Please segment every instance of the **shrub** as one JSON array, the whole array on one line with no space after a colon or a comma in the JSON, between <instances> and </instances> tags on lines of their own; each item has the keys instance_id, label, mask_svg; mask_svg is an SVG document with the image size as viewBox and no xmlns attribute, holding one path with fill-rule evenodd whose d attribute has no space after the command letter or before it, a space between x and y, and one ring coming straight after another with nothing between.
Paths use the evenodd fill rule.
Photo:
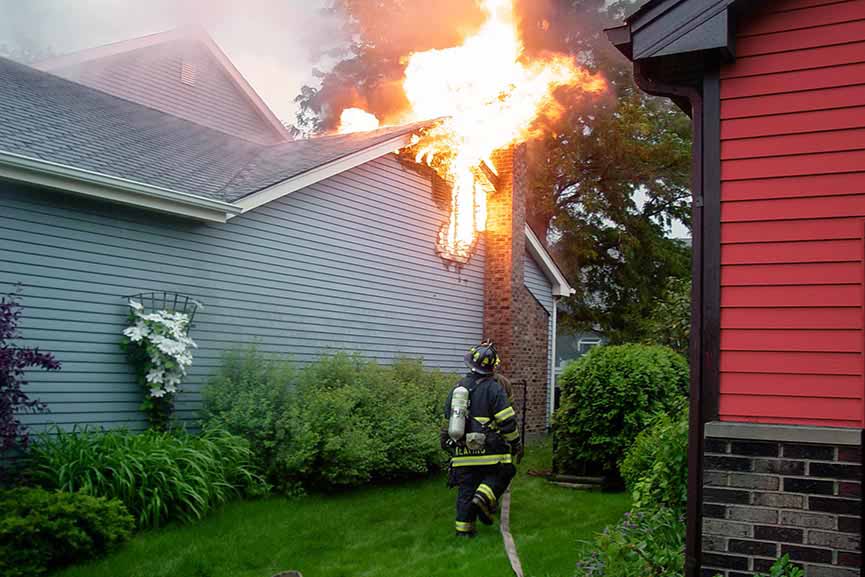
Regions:
<instances>
[{"instance_id":1,"label":"shrub","mask_svg":"<svg viewBox=\"0 0 865 577\"><path fill-rule=\"evenodd\" d=\"M284 475L276 460L276 450L277 424L285 413L296 378L293 368L287 363L265 357L254 348L229 352L224 356L220 370L205 387L202 394L204 403L202 416L207 425L221 427L233 434L243 436L249 443L257 466L276 485Z\"/></svg>"},{"instance_id":2,"label":"shrub","mask_svg":"<svg viewBox=\"0 0 865 577\"><path fill-rule=\"evenodd\" d=\"M100 556L128 539L134 526L134 520L120 501L73 493L51 492L37 488L20 488L0 493L0 575L11 577L41 575L49 570Z\"/></svg>"},{"instance_id":3,"label":"shrub","mask_svg":"<svg viewBox=\"0 0 865 577\"><path fill-rule=\"evenodd\" d=\"M665 577L682 577L684 568L685 526L683 517L677 511L662 508L650 513L626 513L623 521L615 527L609 527L594 540L592 552L581 559L577 564L577 577L627 577L642 576Z\"/></svg>"},{"instance_id":4,"label":"shrub","mask_svg":"<svg viewBox=\"0 0 865 577\"><path fill-rule=\"evenodd\" d=\"M804 571L798 566L792 563L788 555L785 554L772 565L768 577L804 577Z\"/></svg>"},{"instance_id":5,"label":"shrub","mask_svg":"<svg viewBox=\"0 0 865 577\"><path fill-rule=\"evenodd\" d=\"M660 414L656 416L649 427L638 435L633 445L627 452L619 468L628 488L632 493L634 508L638 510L659 507L668 507L684 513L687 497L688 410L683 402L681 407L670 414Z\"/></svg>"},{"instance_id":6,"label":"shrub","mask_svg":"<svg viewBox=\"0 0 865 577\"><path fill-rule=\"evenodd\" d=\"M252 455L245 440L213 427L196 437L182 432L172 433L149 431L139 434L122 431L99 432L93 431L54 432L43 436L32 448L32 473L34 480L50 488L121 500L136 519L139 527L155 527L170 519L185 521L202 518L207 512L236 495L246 493L255 495L267 490L263 482L253 471Z\"/></svg>"},{"instance_id":7,"label":"shrub","mask_svg":"<svg viewBox=\"0 0 865 577\"><path fill-rule=\"evenodd\" d=\"M683 398L689 375L687 363L683 357L666 347L631 344L627 345L597 347L565 369L562 379L561 405L555 415L556 450L555 454L556 466L559 470L578 470L590 463L607 473L615 473L617 464L636 437L646 426L654 414L672 409Z\"/></svg>"},{"instance_id":8,"label":"shrub","mask_svg":"<svg viewBox=\"0 0 865 577\"><path fill-rule=\"evenodd\" d=\"M388 368L343 353L322 358L301 371L298 386L278 427L278 462L288 479L308 485L342 487L358 485L371 480L388 480L422 474L441 466L443 454L438 447L438 431L446 388L453 380L438 372L424 370L420 362L403 360Z\"/></svg>"},{"instance_id":9,"label":"shrub","mask_svg":"<svg viewBox=\"0 0 865 577\"><path fill-rule=\"evenodd\" d=\"M26 429L17 417L22 411L40 412L47 410L46 404L30 399L22 389L28 382L24 379L24 371L31 368L38 368L46 370L60 370L60 363L50 354L41 352L35 348L21 347L14 342L22 337L17 327L22 313L17 293L0 296L0 456L16 447L25 448L28 443L28 435Z\"/></svg>"},{"instance_id":10,"label":"shrub","mask_svg":"<svg viewBox=\"0 0 865 577\"><path fill-rule=\"evenodd\" d=\"M804 572L802 568L792 563L788 555L786 554L774 562L770 569L769 575L759 574L755 575L755 577L804 577ZM720 573L715 575L715 577L723 577Z\"/></svg>"}]
</instances>

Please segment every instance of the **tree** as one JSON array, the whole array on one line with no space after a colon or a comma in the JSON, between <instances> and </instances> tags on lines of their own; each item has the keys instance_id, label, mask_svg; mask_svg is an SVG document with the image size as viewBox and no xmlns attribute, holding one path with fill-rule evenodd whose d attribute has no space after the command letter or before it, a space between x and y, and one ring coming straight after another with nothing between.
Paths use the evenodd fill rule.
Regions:
<instances>
[{"instance_id":1,"label":"tree","mask_svg":"<svg viewBox=\"0 0 865 577\"><path fill-rule=\"evenodd\" d=\"M647 341L653 344L668 346L683 355L688 356L689 341L691 322L691 281L672 277L668 282L664 292L660 298L656 299L651 313L646 322L646 329Z\"/></svg>"},{"instance_id":2,"label":"tree","mask_svg":"<svg viewBox=\"0 0 865 577\"><path fill-rule=\"evenodd\" d=\"M536 230L548 233L555 241L554 249L578 292L566 301L564 323L580 330L593 328L604 333L613 342L644 340L645 319L669 278L688 278L690 269L690 248L666 236L674 219L689 224L690 125L687 117L662 100L645 96L632 82L612 86L618 93L616 100L596 105L588 111L575 111L544 139L531 145L531 180L533 199L529 218Z\"/></svg>"},{"instance_id":3,"label":"tree","mask_svg":"<svg viewBox=\"0 0 865 577\"><path fill-rule=\"evenodd\" d=\"M563 90L557 95L569 112L544 126L543 138L530 144L530 195L527 219L539 236L547 240L578 292L563 306L563 324L580 330L597 329L613 342L645 340L647 318L669 279L689 277L689 247L667 237L674 220L690 225L690 122L686 116L668 101L646 95L634 84L630 63L607 41L603 29L621 20L635 3L625 0L609 4L604 0L515 0L527 57L549 51L571 53L583 64L604 74L611 87L604 98L587 98L574 91ZM332 9L342 12L356 39L344 59L322 78L321 88L306 87L296 100L300 103L299 124L312 131L334 128L343 107L361 105L385 120L391 111L404 109L398 83L402 80L404 57L412 51L453 45L478 22L473 0L447 0L448 7L439 7L438 3L409 3L399 0L333 0ZM435 34L425 30L434 26L411 26L413 36L407 37L401 21L430 22L422 18L437 18ZM436 5L436 14L418 14L418 6ZM460 32L457 38L440 30Z\"/></svg>"}]
</instances>

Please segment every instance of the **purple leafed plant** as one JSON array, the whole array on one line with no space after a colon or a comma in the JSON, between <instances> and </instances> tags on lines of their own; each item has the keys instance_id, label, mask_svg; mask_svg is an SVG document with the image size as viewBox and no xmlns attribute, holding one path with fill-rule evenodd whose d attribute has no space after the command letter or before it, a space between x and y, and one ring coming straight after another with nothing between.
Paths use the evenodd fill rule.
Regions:
<instances>
[{"instance_id":1,"label":"purple leafed plant","mask_svg":"<svg viewBox=\"0 0 865 577\"><path fill-rule=\"evenodd\" d=\"M25 448L28 443L27 430L17 417L22 412L47 412L47 405L37 400L31 400L22 389L27 382L24 378L25 370L33 368L48 370L59 370L61 365L50 353L44 353L35 348L29 348L16 345L15 340L22 338L18 328L22 312L18 293L0 296L0 455L16 447Z\"/></svg>"}]
</instances>

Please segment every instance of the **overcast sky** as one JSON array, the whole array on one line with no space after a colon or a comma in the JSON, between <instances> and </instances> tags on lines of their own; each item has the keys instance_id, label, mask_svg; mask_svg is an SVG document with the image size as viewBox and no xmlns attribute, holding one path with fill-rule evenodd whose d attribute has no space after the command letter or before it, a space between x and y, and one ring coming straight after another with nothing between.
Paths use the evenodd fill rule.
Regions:
<instances>
[{"instance_id":1,"label":"overcast sky","mask_svg":"<svg viewBox=\"0 0 865 577\"><path fill-rule=\"evenodd\" d=\"M339 21L321 11L326 0L0 0L0 45L5 44L14 49L48 50L57 55L162 31L193 22L204 26L241 72L281 119L293 122L295 109L294 98L303 84L311 82L316 51L336 46L341 40Z\"/></svg>"}]
</instances>

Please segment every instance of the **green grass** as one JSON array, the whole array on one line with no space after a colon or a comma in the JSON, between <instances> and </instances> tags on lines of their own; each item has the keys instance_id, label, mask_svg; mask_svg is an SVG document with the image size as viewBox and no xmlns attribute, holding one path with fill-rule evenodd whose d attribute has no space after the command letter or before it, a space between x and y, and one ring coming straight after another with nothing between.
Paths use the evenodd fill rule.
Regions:
<instances>
[{"instance_id":1,"label":"green grass","mask_svg":"<svg viewBox=\"0 0 865 577\"><path fill-rule=\"evenodd\" d=\"M257 501L232 503L198 523L140 533L133 541L108 559L58 572L54 577L265 577L290 569L300 570L307 577L505 577L512 575L497 527L481 526L478 537L470 541L458 541L453 535L454 490L446 490L443 477L388 487L375 487L335 496L311 496L297 500L274 498ZM566 577L573 575L579 544L607 525L616 522L630 505L626 494L587 493L554 486L525 474L528 470L549 467L550 449L546 446L530 448L513 487L511 526L527 577Z\"/></svg>"}]
</instances>

